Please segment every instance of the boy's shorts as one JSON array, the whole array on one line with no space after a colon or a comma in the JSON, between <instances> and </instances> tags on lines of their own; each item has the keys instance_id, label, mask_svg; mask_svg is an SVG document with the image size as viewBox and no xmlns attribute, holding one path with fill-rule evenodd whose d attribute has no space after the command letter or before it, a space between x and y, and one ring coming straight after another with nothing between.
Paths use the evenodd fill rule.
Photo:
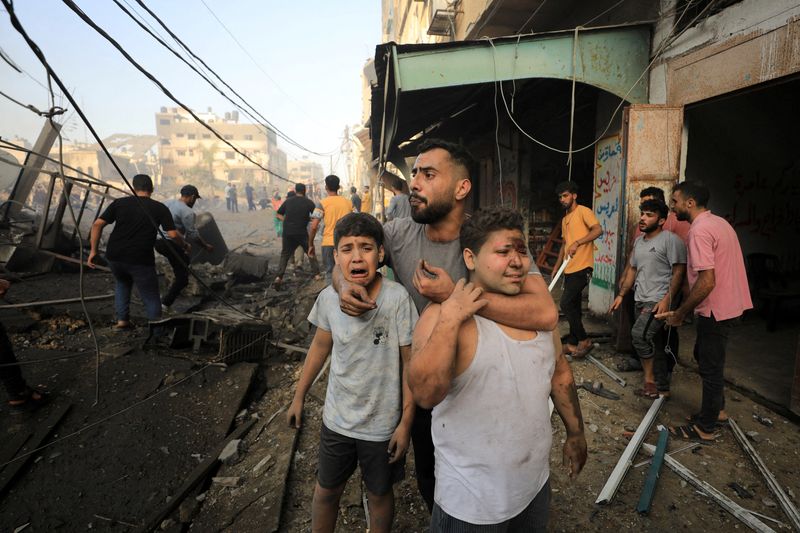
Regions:
<instances>
[{"instance_id":1,"label":"boy's shorts","mask_svg":"<svg viewBox=\"0 0 800 533\"><path fill-rule=\"evenodd\" d=\"M359 465L366 488L371 493L377 496L383 496L391 491L393 484L403 480L405 472L405 456L393 464L389 464L388 441L374 442L357 439L339 434L327 428L323 422L321 429L317 478L321 488L334 489L344 484Z\"/></svg>"}]
</instances>

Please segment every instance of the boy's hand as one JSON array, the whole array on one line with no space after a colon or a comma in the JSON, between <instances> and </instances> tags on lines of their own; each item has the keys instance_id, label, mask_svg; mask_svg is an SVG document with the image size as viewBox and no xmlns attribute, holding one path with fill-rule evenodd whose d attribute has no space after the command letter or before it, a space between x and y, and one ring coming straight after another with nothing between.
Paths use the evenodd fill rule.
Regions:
<instances>
[{"instance_id":1,"label":"boy's hand","mask_svg":"<svg viewBox=\"0 0 800 533\"><path fill-rule=\"evenodd\" d=\"M342 279L340 283L339 295L340 309L347 315L356 317L360 316L366 312L375 308L377 304L369 296L365 287L355 284L348 283L346 280Z\"/></svg>"},{"instance_id":2,"label":"boy's hand","mask_svg":"<svg viewBox=\"0 0 800 533\"><path fill-rule=\"evenodd\" d=\"M453 293L454 284L448 273L444 269L431 265L422 259L419 262L413 278L413 285L421 295L435 303L442 303Z\"/></svg>"},{"instance_id":3,"label":"boy's hand","mask_svg":"<svg viewBox=\"0 0 800 533\"><path fill-rule=\"evenodd\" d=\"M567 436L563 449L563 465L569 469L569 475L572 480L580 473L586 462L587 458L587 445L584 434L580 433L579 435Z\"/></svg>"},{"instance_id":4,"label":"boy's hand","mask_svg":"<svg viewBox=\"0 0 800 533\"><path fill-rule=\"evenodd\" d=\"M294 399L288 409L286 416L288 425L297 429L301 429L302 419L303 401Z\"/></svg>"},{"instance_id":5,"label":"boy's hand","mask_svg":"<svg viewBox=\"0 0 800 533\"><path fill-rule=\"evenodd\" d=\"M394 463L404 457L408 451L410 440L410 430L401 424L397 427L392 436L389 443L388 454L389 452L389 464Z\"/></svg>"},{"instance_id":6,"label":"boy's hand","mask_svg":"<svg viewBox=\"0 0 800 533\"><path fill-rule=\"evenodd\" d=\"M456 284L450 296L442 305L442 316L447 316L456 320L460 323L470 318L489 302L485 299L479 299L483 291L470 282L468 283L462 278Z\"/></svg>"},{"instance_id":7,"label":"boy's hand","mask_svg":"<svg viewBox=\"0 0 800 533\"><path fill-rule=\"evenodd\" d=\"M611 305L609 309L609 314L617 310L621 305L623 300L623 296L621 295L617 295Z\"/></svg>"}]
</instances>

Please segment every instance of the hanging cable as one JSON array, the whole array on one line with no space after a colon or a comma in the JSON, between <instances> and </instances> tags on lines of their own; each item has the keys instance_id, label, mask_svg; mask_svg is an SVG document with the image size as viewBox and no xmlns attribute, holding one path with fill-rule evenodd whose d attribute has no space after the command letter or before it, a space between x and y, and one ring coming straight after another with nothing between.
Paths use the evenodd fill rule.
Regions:
<instances>
[{"instance_id":1,"label":"hanging cable","mask_svg":"<svg viewBox=\"0 0 800 533\"><path fill-rule=\"evenodd\" d=\"M271 129L279 136L290 144L304 151L315 155L326 156L335 152L335 149L328 152L317 152L307 148L283 132L273 124L260 113L250 104L234 89L226 82L201 58L196 54L146 5L143 0L135 0L182 48L193 58L200 62L207 70L248 107ZM207 80L212 86L216 88L211 82ZM241 109L236 103L232 103Z\"/></svg>"},{"instance_id":2,"label":"hanging cable","mask_svg":"<svg viewBox=\"0 0 800 533\"><path fill-rule=\"evenodd\" d=\"M572 177L573 161L573 137L574 129L575 107L576 97L575 97L577 73L577 55L579 26L574 29L573 49L572 60L572 75L571 98L570 118L569 129L569 152L567 160L568 168L568 181L571 181Z\"/></svg>"},{"instance_id":3,"label":"hanging cable","mask_svg":"<svg viewBox=\"0 0 800 533\"><path fill-rule=\"evenodd\" d=\"M270 133L259 123L259 119L255 116L247 109L231 98L223 91L210 79L194 65L190 64L185 58L161 38L148 28L117 0L113 0L117 7L127 15L144 31L186 65L222 96L238 109L251 118L259 129L268 137ZM265 121L270 130L277 134L281 138L300 149L304 149L282 133L272 124L259 114L260 119ZM235 91L231 89L237 97L245 103L249 108L253 107ZM229 88L231 86L224 84Z\"/></svg>"},{"instance_id":4,"label":"hanging cable","mask_svg":"<svg viewBox=\"0 0 800 533\"><path fill-rule=\"evenodd\" d=\"M1 95L17 105L34 113L41 117L52 118L50 117L60 115L66 112L66 110L52 105L49 111L41 111L33 105L29 104L25 104L19 101L5 93L0 90L0 95Z\"/></svg>"},{"instance_id":5,"label":"hanging cable","mask_svg":"<svg viewBox=\"0 0 800 533\"><path fill-rule=\"evenodd\" d=\"M71 105L81 118L88 129L123 181L134 194L142 211L152 226L162 238L166 238L158 223L144 207L139 197L135 195L135 190L87 117L72 95L67 91L63 83L47 61L42 51L27 33L13 10L13 4L11 0L0 0L8 12L12 25L23 38L45 68L48 74L64 92ZM261 318L253 316L243 311L213 291L198 275L190 266L186 265L189 272L207 292L224 305L247 318L263 322ZM179 257L176 251L171 251L177 256L179 261L183 262L183 259Z\"/></svg>"}]
</instances>

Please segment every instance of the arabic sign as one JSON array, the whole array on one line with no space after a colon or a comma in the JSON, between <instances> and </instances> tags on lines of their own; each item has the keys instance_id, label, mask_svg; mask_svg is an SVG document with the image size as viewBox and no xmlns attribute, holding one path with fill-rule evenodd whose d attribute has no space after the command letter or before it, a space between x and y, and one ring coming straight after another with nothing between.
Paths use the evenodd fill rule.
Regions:
<instances>
[{"instance_id":1,"label":"arabic sign","mask_svg":"<svg viewBox=\"0 0 800 533\"><path fill-rule=\"evenodd\" d=\"M595 169L593 195L593 209L603 231L600 237L595 240L594 271L589 293L590 309L597 313L605 312L613 299L616 279L617 249L619 226L619 216L621 204L623 156L620 135L613 135L603 139L596 145L595 158Z\"/></svg>"}]
</instances>

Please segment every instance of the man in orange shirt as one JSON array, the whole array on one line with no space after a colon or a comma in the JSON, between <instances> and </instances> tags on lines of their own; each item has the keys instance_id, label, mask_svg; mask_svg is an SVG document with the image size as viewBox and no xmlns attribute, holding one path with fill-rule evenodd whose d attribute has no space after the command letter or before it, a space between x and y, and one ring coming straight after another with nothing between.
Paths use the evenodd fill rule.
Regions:
<instances>
[{"instance_id":1,"label":"man in orange shirt","mask_svg":"<svg viewBox=\"0 0 800 533\"><path fill-rule=\"evenodd\" d=\"M353 212L353 206L350 200L338 194L340 186L340 178L334 175L330 175L325 178L325 185L327 196L319 201L312 216L311 228L309 234L309 247L308 254L310 258L315 256L314 240L321 220L324 224L322 243L322 257L326 279L329 281L334 265L334 229L337 222L346 215Z\"/></svg>"},{"instance_id":2,"label":"man in orange shirt","mask_svg":"<svg viewBox=\"0 0 800 533\"><path fill-rule=\"evenodd\" d=\"M553 272L557 272L566 256L571 258L564 272L564 289L560 303L561 310L569 322L570 332L564 344L564 352L578 358L585 357L593 347L583 326L581 317L582 311L581 307L582 293L592 276L594 247L593 241L602 234L602 229L592 210L577 203L577 187L574 182L566 181L559 184L556 189L559 202L566 211L562 221L562 234L563 242Z\"/></svg>"}]
</instances>

